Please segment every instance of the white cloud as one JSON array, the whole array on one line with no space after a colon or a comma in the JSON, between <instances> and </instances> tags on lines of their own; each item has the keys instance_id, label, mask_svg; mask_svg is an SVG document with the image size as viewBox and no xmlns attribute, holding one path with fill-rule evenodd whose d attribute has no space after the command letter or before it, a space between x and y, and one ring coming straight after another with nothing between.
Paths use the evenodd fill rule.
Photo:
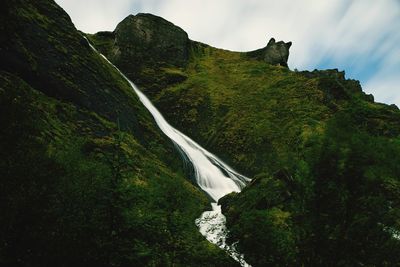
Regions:
<instances>
[{"instance_id":1,"label":"white cloud","mask_svg":"<svg viewBox=\"0 0 400 267\"><path fill-rule=\"evenodd\" d=\"M400 93L399 95L400 87L400 77L396 76L391 76L382 79L380 76L376 76L363 86L364 91L368 93L372 93L374 95L375 101L383 103L391 104L395 104L400 108Z\"/></svg>"},{"instance_id":2,"label":"white cloud","mask_svg":"<svg viewBox=\"0 0 400 267\"><path fill-rule=\"evenodd\" d=\"M393 103L400 104L400 88L396 86L400 76L400 64L390 64L400 52L400 2L396 0L343 0L331 1L309 0L296 1L286 0L275 1L271 0L126 0L109 1L105 0L56 0L70 15L78 28L87 32L94 32L102 30L113 30L118 22L130 13L146 12L161 16L186 30L191 39L203 42L221 48L240 51L249 51L265 46L271 36L278 40L293 41L289 63L290 68L311 69L324 67L345 69L348 76L361 80L366 90L375 94L378 100Z\"/></svg>"},{"instance_id":3,"label":"white cloud","mask_svg":"<svg viewBox=\"0 0 400 267\"><path fill-rule=\"evenodd\" d=\"M400 48L396 49L382 60L382 64L384 67L380 68L365 84L364 89L366 92L371 93L375 96L375 100L379 102L398 105L400 108Z\"/></svg>"},{"instance_id":4,"label":"white cloud","mask_svg":"<svg viewBox=\"0 0 400 267\"><path fill-rule=\"evenodd\" d=\"M133 6L131 0L113 0L115 1L104 0L55 0L71 17L73 22L78 29L88 33L93 33L106 30L110 31L114 30L115 27L121 20L132 12L131 7Z\"/></svg>"}]
</instances>

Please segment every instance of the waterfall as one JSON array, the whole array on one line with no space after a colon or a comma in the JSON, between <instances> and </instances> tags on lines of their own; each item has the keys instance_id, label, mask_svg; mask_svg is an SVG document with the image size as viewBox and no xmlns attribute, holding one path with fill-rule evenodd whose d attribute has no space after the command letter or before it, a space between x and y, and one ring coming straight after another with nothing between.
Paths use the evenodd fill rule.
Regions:
<instances>
[{"instance_id":1,"label":"waterfall","mask_svg":"<svg viewBox=\"0 0 400 267\"><path fill-rule=\"evenodd\" d=\"M184 156L185 160L189 161L192 165L194 170L194 178L201 189L209 195L214 202L211 203L212 211L206 211L195 222L198 227L201 234L209 241L217 245L228 252L228 254L243 266L250 266L244 260L243 256L236 252L235 246L230 246L225 243L227 232L225 225L226 218L221 212L221 208L217 203L220 198L229 193L234 192L240 192L250 179L238 173L217 157L203 148L193 140L170 125L146 96L115 66L103 55L102 55L88 42L92 49L98 53L123 76L138 96L140 100L152 115L156 123L161 130L175 145Z\"/></svg>"}]
</instances>

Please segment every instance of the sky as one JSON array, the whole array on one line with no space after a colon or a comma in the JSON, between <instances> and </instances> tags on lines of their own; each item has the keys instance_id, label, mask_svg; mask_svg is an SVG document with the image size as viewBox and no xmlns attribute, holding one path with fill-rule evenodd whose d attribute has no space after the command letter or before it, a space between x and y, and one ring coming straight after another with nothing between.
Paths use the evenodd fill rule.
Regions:
<instances>
[{"instance_id":1,"label":"sky","mask_svg":"<svg viewBox=\"0 0 400 267\"><path fill-rule=\"evenodd\" d=\"M67 12L78 29L90 33L107 30L112 31L121 20L130 14L150 13L163 17L186 31L190 39L202 42L220 48L236 51L251 51L265 46L270 38L292 42L288 64L291 69L306 70L337 68L346 72L346 77L360 80L364 91L373 94L376 101L400 106L400 0L235 0L67 0L55 0Z\"/></svg>"}]
</instances>

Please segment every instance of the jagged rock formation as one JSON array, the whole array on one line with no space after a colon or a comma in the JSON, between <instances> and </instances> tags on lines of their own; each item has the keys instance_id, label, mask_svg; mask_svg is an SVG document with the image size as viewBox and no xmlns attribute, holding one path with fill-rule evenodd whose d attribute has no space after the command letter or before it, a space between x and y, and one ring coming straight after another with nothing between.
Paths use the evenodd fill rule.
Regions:
<instances>
[{"instance_id":1,"label":"jagged rock formation","mask_svg":"<svg viewBox=\"0 0 400 267\"><path fill-rule=\"evenodd\" d=\"M282 41L277 42L276 43L274 38L271 38L265 50L264 58L265 62L275 65L278 64L283 66L287 66L287 63L289 55L289 48L291 47L292 43L290 42L286 43Z\"/></svg>"},{"instance_id":2,"label":"jagged rock formation","mask_svg":"<svg viewBox=\"0 0 400 267\"><path fill-rule=\"evenodd\" d=\"M253 51L247 53L248 56L262 60L263 60L268 63L274 65L279 65L283 66L288 67L287 61L288 61L289 54L289 50L292 44L292 42L288 42L286 43L282 41L276 42L274 38L271 38L268 43L266 47Z\"/></svg>"}]
</instances>

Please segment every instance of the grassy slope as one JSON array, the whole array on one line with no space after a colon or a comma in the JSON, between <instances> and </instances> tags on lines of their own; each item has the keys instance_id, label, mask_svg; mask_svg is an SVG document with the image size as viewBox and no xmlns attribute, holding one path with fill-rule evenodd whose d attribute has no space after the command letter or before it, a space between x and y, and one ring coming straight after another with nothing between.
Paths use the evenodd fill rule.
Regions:
<instances>
[{"instance_id":1,"label":"grassy slope","mask_svg":"<svg viewBox=\"0 0 400 267\"><path fill-rule=\"evenodd\" d=\"M399 211L400 198L395 194L399 190L400 134L400 113L397 108L375 103L363 93L357 82L344 79L341 74L334 71L297 73L284 68L245 58L243 54L206 47L195 52L187 71L188 80L162 91L154 100L169 120L246 174L258 179L241 194L231 196L222 201L231 231L231 241L239 240L239 247L247 256L249 262L256 266L275 265L355 265L359 264L392 266L399 262L400 242L392 238L388 226L399 229Z\"/></svg>"},{"instance_id":2,"label":"grassy slope","mask_svg":"<svg viewBox=\"0 0 400 267\"><path fill-rule=\"evenodd\" d=\"M399 231L399 211L400 198L395 194L399 190L400 134L400 113L398 108L376 103L362 92L358 82L344 79L343 74L331 71L297 73L278 66L271 66L259 61L248 59L242 54L207 47L195 51L187 71L188 80L168 88L153 99L170 121L243 172L256 178L255 182L242 193L228 197L222 201L231 231L231 241L239 240L239 247L247 256L250 263L256 266L275 265L356 265L360 264L393 266L399 262L400 242L392 238L388 226Z\"/></svg>"},{"instance_id":3,"label":"grassy slope","mask_svg":"<svg viewBox=\"0 0 400 267\"><path fill-rule=\"evenodd\" d=\"M68 16L52 1L16 1L6 1L1 18L0 104L1 112L0 148L1 209L4 215L0 220L0 264L10 266L41 266L46 265L69 266L135 266L139 265L164 266L173 264L177 266L229 265L233 264L223 252L206 241L198 232L193 221L207 206L207 198L183 176L179 157L172 145L160 132L149 114L141 104L126 82L92 50L73 26Z\"/></svg>"},{"instance_id":4,"label":"grassy slope","mask_svg":"<svg viewBox=\"0 0 400 267\"><path fill-rule=\"evenodd\" d=\"M221 200L231 231L231 241L239 240L239 247L247 256L249 262L255 266L330 265L338 266L377 265L393 266L399 263L399 241L391 236L392 231L399 231L400 200L398 196L400 171L398 167L399 159L400 113L396 107L374 103L371 96L365 95L357 81L344 79L343 73L335 71L293 72L284 67L274 66L249 58L244 54L217 49L193 42L190 61L186 69L168 68L169 72L179 72L188 79L174 84L166 84L157 76L152 79L151 72L142 72L140 76L131 79L152 80L152 85L143 84L142 88L149 91L153 101L171 123L245 174L255 178L254 182L240 194L233 194Z\"/></svg>"},{"instance_id":5,"label":"grassy slope","mask_svg":"<svg viewBox=\"0 0 400 267\"><path fill-rule=\"evenodd\" d=\"M269 167L275 158L278 164L282 159L276 157L286 157L287 149L282 151L284 147L291 146L295 141L299 132L308 131L317 128L320 121L325 119L330 113L328 108L314 104L323 98L322 92L317 89L317 82L314 78L308 80L295 73L290 72L285 68L273 66L254 60L248 60L241 54L207 47L201 52L201 56L194 58L188 69L188 80L174 87L166 89L155 100L167 117L175 124L186 130L191 135L221 156L246 174L251 175L258 173ZM172 99L180 99L173 103Z\"/></svg>"}]
</instances>

